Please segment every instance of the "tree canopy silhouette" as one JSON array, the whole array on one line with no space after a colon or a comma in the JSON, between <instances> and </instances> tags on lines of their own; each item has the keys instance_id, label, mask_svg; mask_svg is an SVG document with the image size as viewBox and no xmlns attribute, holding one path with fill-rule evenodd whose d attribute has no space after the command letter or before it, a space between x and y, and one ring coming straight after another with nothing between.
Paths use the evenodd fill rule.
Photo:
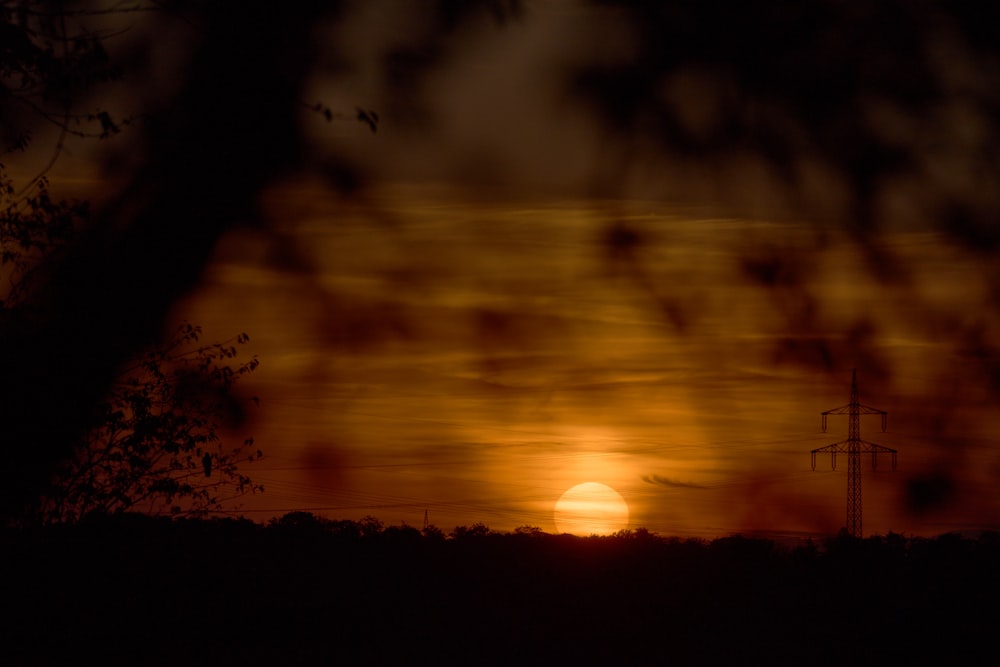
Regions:
<instances>
[{"instance_id":1,"label":"tree canopy silhouette","mask_svg":"<svg viewBox=\"0 0 1000 667\"><path fill-rule=\"evenodd\" d=\"M208 656L221 663L246 662L410 663L432 656L435 664L512 663L662 662L665 656L685 664L744 663L807 665L947 661L965 651L972 660L990 650L998 613L989 603L1000 591L998 534L917 538L891 534L860 539L845 535L818 543L783 544L739 535L708 541L630 534L596 537L495 532L443 540L404 526L383 527L375 518L337 521L297 512L264 524L229 519L179 520L125 514L36 530L0 529L10 570L0 601L10 631L0 651L8 664L72 663L84 646L103 662L198 662ZM205 596L212 600L212 632L188 631L181 611ZM246 632L247 619L270 631ZM117 630L116 641L104 641L109 626Z\"/></svg>"},{"instance_id":2,"label":"tree canopy silhouette","mask_svg":"<svg viewBox=\"0 0 1000 667\"><path fill-rule=\"evenodd\" d=\"M147 311L146 303L157 294L156 264L173 276L193 268L184 258L187 252L207 252L207 245L186 237L171 249L166 228L181 218L157 218L165 227L151 232L106 209L95 216L87 201L55 199L46 176L64 150L66 137L105 139L131 124L90 101L95 88L121 79L121 70L112 63L104 42L115 32L88 27L88 17L144 11L172 11L167 7L102 7L59 2L0 2L0 156L50 152L36 175L18 183L0 162L0 274L6 281L0 297L0 366L7 381L2 398L10 478L0 494L0 516L13 521L68 521L90 513L135 510L199 513L219 506L228 496L261 489L236 467L242 459L260 457L249 453L253 440L225 450L216 429L241 412L229 391L235 381L258 366L256 358L232 367L236 346L248 342L245 333L226 343L195 346L201 330L186 324L166 344L156 344L166 301Z\"/></svg>"},{"instance_id":3,"label":"tree canopy silhouette","mask_svg":"<svg viewBox=\"0 0 1000 667\"><path fill-rule=\"evenodd\" d=\"M259 365L256 357L234 366L238 346L248 342L248 336L242 333L233 340L206 345L199 344L200 329L187 323L178 330L173 340L148 352L120 374L108 398L100 404L96 424L73 449L71 457L61 462L47 491L27 515L26 521L45 523L76 521L88 515L141 511L152 514L199 515L223 508L225 502L243 494L264 491L245 473L245 465L263 456L251 437L234 447L225 445L218 432L233 412L244 410L231 393L232 385Z\"/></svg>"}]
</instances>

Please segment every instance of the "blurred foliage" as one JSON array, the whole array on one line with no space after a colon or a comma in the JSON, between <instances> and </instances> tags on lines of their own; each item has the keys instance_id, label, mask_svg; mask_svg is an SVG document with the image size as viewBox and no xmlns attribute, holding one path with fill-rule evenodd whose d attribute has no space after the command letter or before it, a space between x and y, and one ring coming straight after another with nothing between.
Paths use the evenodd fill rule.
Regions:
<instances>
[{"instance_id":1,"label":"blurred foliage","mask_svg":"<svg viewBox=\"0 0 1000 667\"><path fill-rule=\"evenodd\" d=\"M119 373L106 399L97 406L92 426L68 458L61 461L45 496L27 502L27 511L16 520L41 523L75 521L90 513L111 513L135 510L195 514L218 508L233 495L264 490L237 469L239 464L261 457L252 453L252 439L229 451L223 447L216 430L241 409L230 390L233 384L258 366L257 358L234 366L237 347L249 341L245 333L230 341L195 347L201 333L199 328L185 323L170 341L146 354ZM46 260L56 257L73 243L90 215L87 202L52 199L46 177L37 178L26 194L16 195L12 181L0 170L0 272L5 282L0 303L0 322L15 318L32 319L32 291L45 277L39 270Z\"/></svg>"},{"instance_id":2,"label":"blurred foliage","mask_svg":"<svg viewBox=\"0 0 1000 667\"><path fill-rule=\"evenodd\" d=\"M170 306L196 286L219 238L236 226L261 224L258 198L264 189L292 175L315 169L338 191L353 190L360 182L355 169L336 156L316 156L302 128L304 108L331 120L344 114L307 98L314 74L326 64L340 62L328 31L342 18L347 2L297 1L276 12L271 4L234 2L193 3L182 1L109 5L11 0L0 3L0 123L4 151L52 151L40 173L44 175L64 149L66 135L106 138L131 125L126 149L108 150L105 173L124 177L125 184L57 254L47 252L37 268L43 278L32 289L27 310L6 312L0 332L0 372L7 388L0 400L0 417L7 440L33 444L15 448L2 463L12 482L0 489L0 512L13 512L42 488L59 462L71 456L71 444L89 430L97 402L113 388L118 368L157 341ZM434 20L424 41L435 44L481 13L502 19L512 2L430 3ZM137 114L121 118L94 104L96 85L115 81L112 98L137 104ZM129 32L128 14L154 14L158 23L138 38L119 40L112 58L108 40ZM165 60L175 79L169 90L146 90L147 74ZM352 120L374 132L379 126L379 111L357 106ZM31 143L48 128L56 130L55 144ZM183 30L183 39L173 43L174 29ZM19 197L30 185L7 192Z\"/></svg>"},{"instance_id":3,"label":"blurred foliage","mask_svg":"<svg viewBox=\"0 0 1000 667\"><path fill-rule=\"evenodd\" d=\"M198 328L185 324L171 340L120 371L88 418L83 436L65 433L64 454L49 472L49 484L34 484L32 492L20 498L15 520L42 523L74 521L92 513L113 513L135 510L195 514L218 508L230 496L262 490L237 468L240 463L260 457L252 452L252 439L231 450L224 448L216 431L237 408L230 390L234 382L257 367L257 359L231 366L238 345L248 341L245 333L229 342L191 348L201 334ZM52 156L40 173L19 188L0 163L0 275L4 282L0 297L0 321L8 332L45 322L52 306L44 296L53 277L52 267L65 259L85 238L92 220L88 201L54 199L46 173L62 150L65 134L105 139L130 121L116 121L103 109L79 111L80 102L95 84L120 79L120 71L111 64L103 44L104 35L82 29L74 33L66 26L90 10L66 8L63 3L6 2L0 7L0 147L6 153L28 151L37 125L53 125L58 131ZM10 453L14 460L31 456L35 443L22 440L21 450ZM67 379L62 374L34 380L31 385L57 385ZM14 383L8 388L12 395L32 394L31 387ZM47 408L62 414L58 403ZM42 432L46 425L37 423L32 427Z\"/></svg>"},{"instance_id":4,"label":"blurred foliage","mask_svg":"<svg viewBox=\"0 0 1000 667\"><path fill-rule=\"evenodd\" d=\"M870 233L886 228L886 195L902 194L920 205L919 221L941 228L954 239L977 251L993 251L1000 241L996 217L1000 204L993 185L1000 178L997 69L991 65L998 59L997 10L967 3L881 1L857 6L831 0L804 4L786 0L740 5L692 0L650 3L627 0L597 0L629 41L623 53L578 64L568 86L602 118L602 126L623 142L626 160L682 158L690 168L714 173L739 198L739 189L757 187L755 167L763 168L785 187L785 194L814 219L835 221L855 232L861 245L877 250ZM825 182L820 190L812 190L817 175Z\"/></svg>"},{"instance_id":5,"label":"blurred foliage","mask_svg":"<svg viewBox=\"0 0 1000 667\"><path fill-rule=\"evenodd\" d=\"M269 187L317 172L338 192L356 192L366 181L342 155L320 154L303 126L303 108L329 121L348 115L310 97L317 78L348 67L333 30L362 3L298 1L276 10L268 3L176 1L110 5L5 0L0 3L0 151L63 150L64 136L108 137L132 122L92 103L97 85L116 81L139 106L130 142L105 163L126 183L98 214L51 198L44 180L17 190L5 177L4 270L23 277L9 293L0 331L1 420L8 441L26 443L2 462L11 484L0 490L0 513L32 496L89 427L97 403L114 387L116 370L159 337L168 309L197 286L220 238L236 226L251 226L278 240L259 209L260 194ZM606 141L594 168L597 193L619 196L638 163L647 162L661 181L663 164L718 180L716 190L739 201L776 196L764 186L778 184L797 212L847 230L879 284L900 288L886 298L916 304L921 297L906 267L877 236L892 221L914 222L942 232L983 266L983 313L954 313L941 306L915 309L909 327L967 342L965 354L1000 383L995 313L1000 305L1000 277L993 254L1000 245L999 161L997 10L961 3L885 1L856 6L839 2L745 4L683 0L658 3L611 0L580 4L598 18L596 41L559 73L574 102L592 112ZM858 363L891 374L877 343L883 331L870 311L831 323L814 280L824 242L818 225L816 246L745 246L740 276L776 301L774 361L834 372ZM379 55L380 74L391 89L383 107L354 106L354 120L383 139L390 124L421 132L434 129L422 100L435 73L463 58L481 25L531 19L531 2L428 0L404 39ZM661 278L652 244L633 221L612 222L597 244L678 334L696 332L697 302L684 298L685 281ZM95 15L153 11L164 24L121 47L117 65L106 48L111 31L91 28ZM387 331L408 331L407 314L366 314L366 342ZM144 77L165 61L177 64L169 91L143 90ZM489 314L480 328L482 337L509 344L505 313ZM73 226L86 228L56 253L50 251ZM48 127L57 133L53 146L31 144ZM917 494L933 507L944 493ZM332 306L327 326L345 314ZM177 24L190 28L175 43Z\"/></svg>"},{"instance_id":6,"label":"blurred foliage","mask_svg":"<svg viewBox=\"0 0 1000 667\"><path fill-rule=\"evenodd\" d=\"M27 2L20 0L4 0L0 5L0 156L7 152L27 150L37 132L54 127L60 132L46 169L50 168L63 147L65 135L105 138L118 133L132 119L116 119L102 107L82 108L81 103L96 86L121 79L122 72L111 60L105 46L105 40L111 33L105 30L90 30L80 20L95 12L89 6L50 0Z\"/></svg>"},{"instance_id":7,"label":"blurred foliage","mask_svg":"<svg viewBox=\"0 0 1000 667\"><path fill-rule=\"evenodd\" d=\"M884 1L864 3L775 1L743 4L697 0L650 3L634 0L596 0L592 3L608 20L607 55L585 55L570 70L566 86L572 99L590 110L610 139L598 180L604 192L620 192L643 168L683 197L685 187L737 214L798 220L810 236L795 239L791 224L774 236L745 243L738 268L740 277L772 303L774 315L758 324L771 337L770 363L841 375L856 366L882 391L903 396L906 413L901 421L920 439L903 448L910 472L901 508L916 517L966 501L970 514L997 515L992 502L969 492L968 480L976 476L975 452L962 438L974 424L954 418L970 406L995 402L1000 392L1000 193L1000 31L998 8L973 3ZM633 274L678 331L690 330L698 310L678 307L684 289L653 282L655 251L638 239L634 224L624 223L607 237L614 262ZM976 277L951 286L947 300L938 299L927 285L944 286L946 269L909 250L918 242L947 253ZM900 357L899 334L932 347L913 357ZM840 237L850 240L850 253L828 262ZM837 310L838 299L853 304L849 316ZM919 389L913 378L935 378ZM833 296L833 283L850 289ZM901 243L899 233L915 233Z\"/></svg>"},{"instance_id":8,"label":"blurred foliage","mask_svg":"<svg viewBox=\"0 0 1000 667\"><path fill-rule=\"evenodd\" d=\"M86 221L89 215L89 206L87 202L67 200L54 200L49 191L48 180L43 177L38 179L27 194L17 195L13 183L0 164L0 276L4 280L0 292L0 312L6 315L20 306L25 306L32 287L37 283L39 266L47 256L56 255L68 245L74 237L78 227Z\"/></svg>"}]
</instances>

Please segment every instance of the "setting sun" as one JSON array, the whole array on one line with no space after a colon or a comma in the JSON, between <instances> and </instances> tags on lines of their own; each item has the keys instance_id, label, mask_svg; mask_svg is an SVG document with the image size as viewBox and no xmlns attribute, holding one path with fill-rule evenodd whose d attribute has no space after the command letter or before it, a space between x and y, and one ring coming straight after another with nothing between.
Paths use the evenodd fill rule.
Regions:
<instances>
[{"instance_id":1,"label":"setting sun","mask_svg":"<svg viewBox=\"0 0 1000 667\"><path fill-rule=\"evenodd\" d=\"M585 536L592 535L607 535L628 527L629 518L629 508L623 497L611 487L599 483L589 482L576 485L565 492L556 503L554 513L554 520L558 532Z\"/></svg>"}]
</instances>

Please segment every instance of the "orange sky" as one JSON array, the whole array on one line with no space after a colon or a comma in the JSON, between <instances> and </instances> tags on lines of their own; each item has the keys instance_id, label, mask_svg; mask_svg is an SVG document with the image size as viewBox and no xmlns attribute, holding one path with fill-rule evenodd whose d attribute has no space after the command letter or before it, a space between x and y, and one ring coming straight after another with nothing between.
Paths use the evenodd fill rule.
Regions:
<instances>
[{"instance_id":1,"label":"orange sky","mask_svg":"<svg viewBox=\"0 0 1000 667\"><path fill-rule=\"evenodd\" d=\"M934 215L937 197L990 206L976 154L987 127L967 99L985 84L974 58L944 37L933 44L943 89L957 91L926 116L912 116L882 99L863 99L857 111L866 126L913 150L916 165L905 177L884 180L870 202L880 230L859 234L850 179L807 141L784 172L745 146L720 155L662 155L653 141L618 136L567 90L566 63L619 64L636 55L625 13L584 3L538 1L502 25L483 18L444 41L438 65L410 89L388 74L386 54L421 46L430 20L411 3L361 2L329 29L327 60L315 70L305 103L321 100L341 115L332 123L303 107L301 120L315 164L328 154L356 167L364 186L354 198L334 194L298 173L264 193L262 224L232 231L221 244L198 292L175 306L171 320L198 323L210 341L246 331L262 364L244 388L262 399L249 430L266 456L248 470L267 492L245 500L243 510L258 520L299 508L346 519L372 514L389 524L431 522L445 529L481 521L502 531L526 524L553 531L553 504L570 486L587 481L612 485L630 505L631 524L665 534L712 537L735 532L832 533L845 524L846 461L833 473L823 459L812 473L808 451L846 438L846 418L831 418L829 433L821 433L819 412L847 403L852 368L857 368L862 402L889 411L889 432L878 433L878 420L862 422L862 438L900 450L898 472L864 470L864 531L932 534L963 528L1000 528L996 483L1000 474L991 421L1000 387L991 350L1000 342L995 258L946 239ZM130 27L115 39L150 39L146 77L107 101L125 116L157 102L182 80L189 25L153 14L117 17ZM739 82L698 67L681 67L663 78L660 100L692 136L711 134ZM121 177L136 154L129 132L107 142L69 141L52 179L76 189L94 182L99 154L114 153ZM378 110L382 119L376 135L352 119L355 106ZM781 110L752 105L740 113L781 120ZM808 123L790 116L781 129L795 137ZM24 159L44 163L51 154L41 150Z\"/></svg>"},{"instance_id":2,"label":"orange sky","mask_svg":"<svg viewBox=\"0 0 1000 667\"><path fill-rule=\"evenodd\" d=\"M505 530L527 524L553 531L552 507L565 489L582 482L601 482L619 490L631 507L631 524L666 534L707 536L754 531L830 533L844 524L847 459L832 473L827 457L811 472L809 450L847 438L846 418L831 417L829 433L821 433L819 413L848 402L851 368L858 367L862 402L890 411L887 434L874 417L862 420L862 438L900 450L900 468L893 474L886 459L877 475L863 470L865 531L931 533L957 528L1000 525L990 488L998 470L986 427L992 409L950 340L936 339L934 320L973 315L984 286L972 260L958 256L934 233L901 232L882 239L914 275L904 289L879 286L860 267L856 245L835 233L804 224L717 218L658 203L478 198L461 189L389 187L363 205L308 191L275 191L268 203L308 269L295 272L260 263L272 241L237 232L222 246L201 293L176 309L176 317L202 323L209 339L247 330L262 365L245 389L263 399L251 430L267 457L250 470L267 491L243 504L256 519L297 508L348 519L373 514L388 523L422 524L424 515L445 529L480 521ZM775 248L809 258L801 289L817 299L806 307L794 287L762 288L746 277L745 256ZM907 484L943 463L954 467L963 486L950 505L918 514L907 511ZM644 240L630 260L612 258L603 237L611 220L623 221ZM831 340L835 357L829 374L812 366L810 354L786 350L785 337ZM796 330L800 308L817 308L813 331ZM940 395L941 383L960 386L948 401ZM857 334L858 322L868 323L871 334Z\"/></svg>"}]
</instances>

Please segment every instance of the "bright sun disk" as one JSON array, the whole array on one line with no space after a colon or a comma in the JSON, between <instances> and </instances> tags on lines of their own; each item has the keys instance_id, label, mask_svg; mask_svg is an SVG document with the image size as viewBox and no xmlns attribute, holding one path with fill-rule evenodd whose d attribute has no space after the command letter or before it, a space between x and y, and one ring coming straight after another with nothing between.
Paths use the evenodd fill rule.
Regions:
<instances>
[{"instance_id":1,"label":"bright sun disk","mask_svg":"<svg viewBox=\"0 0 1000 667\"><path fill-rule=\"evenodd\" d=\"M556 503L554 511L554 519L557 532L586 536L591 535L607 535L628 527L629 520L629 508L623 497L608 485L592 482L575 485L565 492Z\"/></svg>"}]
</instances>

